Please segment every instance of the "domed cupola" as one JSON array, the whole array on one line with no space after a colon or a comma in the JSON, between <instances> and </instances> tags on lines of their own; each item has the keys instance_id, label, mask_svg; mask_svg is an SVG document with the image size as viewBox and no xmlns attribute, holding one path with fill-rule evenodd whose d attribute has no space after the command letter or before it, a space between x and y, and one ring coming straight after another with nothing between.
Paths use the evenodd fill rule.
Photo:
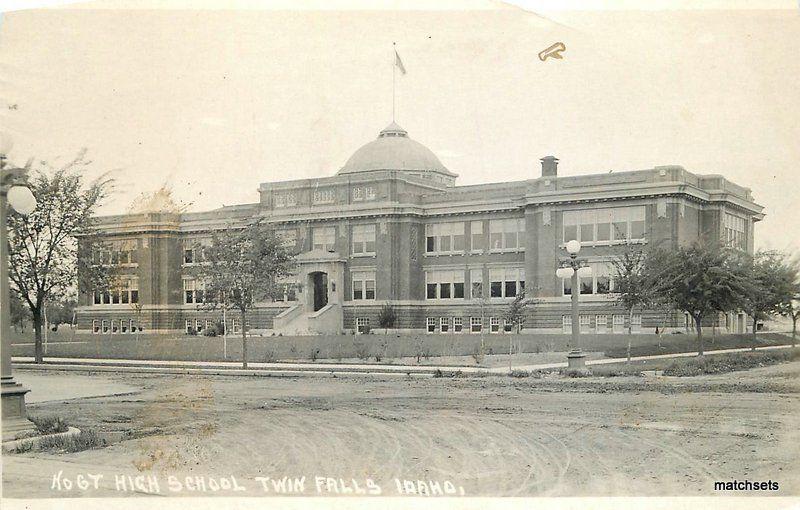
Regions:
<instances>
[{"instance_id":1,"label":"domed cupola","mask_svg":"<svg viewBox=\"0 0 800 510\"><path fill-rule=\"evenodd\" d=\"M379 133L378 138L366 144L357 150L347 161L337 175L361 173L386 170L401 171L413 177L418 177L448 186L452 186L457 175L447 170L432 151L418 142L408 137L408 132L393 122Z\"/></svg>"}]
</instances>

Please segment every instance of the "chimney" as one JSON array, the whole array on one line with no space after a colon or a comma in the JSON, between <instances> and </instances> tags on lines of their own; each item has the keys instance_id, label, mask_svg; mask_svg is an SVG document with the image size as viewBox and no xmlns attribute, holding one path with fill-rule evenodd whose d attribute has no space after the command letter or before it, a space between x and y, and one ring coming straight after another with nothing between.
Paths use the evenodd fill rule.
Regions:
<instances>
[{"instance_id":1,"label":"chimney","mask_svg":"<svg viewBox=\"0 0 800 510\"><path fill-rule=\"evenodd\" d=\"M546 156L540 160L542 165L542 177L557 177L557 171L558 159L553 156Z\"/></svg>"}]
</instances>

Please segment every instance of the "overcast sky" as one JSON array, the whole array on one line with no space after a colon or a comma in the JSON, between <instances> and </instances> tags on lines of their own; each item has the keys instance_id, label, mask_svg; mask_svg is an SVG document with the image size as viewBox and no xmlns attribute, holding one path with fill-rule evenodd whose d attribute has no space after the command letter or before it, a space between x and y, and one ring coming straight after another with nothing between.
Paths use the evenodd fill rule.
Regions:
<instances>
[{"instance_id":1,"label":"overcast sky","mask_svg":"<svg viewBox=\"0 0 800 510\"><path fill-rule=\"evenodd\" d=\"M800 249L798 173L800 169L800 15L799 10L659 12L528 12L508 7L467 11L331 11L45 10L5 13L0 24L0 123L14 137L13 161L23 162L30 156L65 159L88 147L95 174L114 169L118 191L101 212L123 213L137 194L170 185L175 196L195 211L258 200L257 187L262 182L333 175L356 149L371 140L391 121L393 41L408 72L397 80L397 121L415 139L432 149L463 185L539 177L539 158L551 154L560 158L560 176L651 168L655 165L678 164L697 174L717 173L752 190L756 201L766 207L767 218L756 227L756 246ZM539 61L537 53L558 40L567 45L563 60Z\"/></svg>"}]
</instances>

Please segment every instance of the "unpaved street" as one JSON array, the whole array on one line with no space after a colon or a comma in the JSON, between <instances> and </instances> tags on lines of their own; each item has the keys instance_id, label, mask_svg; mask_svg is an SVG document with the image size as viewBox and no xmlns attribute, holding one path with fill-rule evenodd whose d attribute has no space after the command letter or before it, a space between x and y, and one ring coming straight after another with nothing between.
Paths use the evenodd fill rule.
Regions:
<instances>
[{"instance_id":1,"label":"unpaved street","mask_svg":"<svg viewBox=\"0 0 800 510\"><path fill-rule=\"evenodd\" d=\"M460 378L350 377L249 378L221 377L117 376L115 381L142 389L138 394L33 404L30 414L64 416L76 427L137 436L104 448L69 454L31 453L4 456L4 494L11 497L126 495L114 486L114 474L157 475L160 493L179 495L233 495L230 491L191 492L185 487L171 494L167 489L166 477L234 477L244 490L234 495L275 495L274 485L263 486L255 477L305 477L304 495L336 495L372 480L385 495L397 495L397 480L449 482L467 495L493 496L640 495L714 495L713 481L740 480L777 480L782 497L800 493L798 394L800 362L724 375L682 379L632 378L562 380L513 379L506 377ZM97 489L67 492L51 489L53 475L61 471L66 478L81 473L103 473L105 482ZM318 476L324 480L321 491L315 481Z\"/></svg>"}]
</instances>

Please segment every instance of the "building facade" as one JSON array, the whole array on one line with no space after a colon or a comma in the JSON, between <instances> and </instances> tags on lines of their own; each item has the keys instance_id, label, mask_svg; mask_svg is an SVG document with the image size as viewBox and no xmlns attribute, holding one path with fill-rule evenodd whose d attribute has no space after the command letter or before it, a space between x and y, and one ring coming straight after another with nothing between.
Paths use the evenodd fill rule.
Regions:
<instances>
[{"instance_id":1,"label":"building facade","mask_svg":"<svg viewBox=\"0 0 800 510\"><path fill-rule=\"evenodd\" d=\"M655 313L635 315L632 322L614 304L613 258L628 244L656 244L672 248L702 240L718 240L752 253L754 224L763 218L762 207L754 202L750 191L717 175L697 175L679 166L661 166L639 171L560 177L556 157L541 158L541 169L527 180L464 186L456 185L457 175L448 170L428 148L410 138L405 130L393 123L357 151L333 177L264 183L259 186L260 202L197 213L182 213L168 207L157 207L134 214L98 217L97 228L109 249L95 255L98 263L111 264L127 276L113 292L87 292L78 312L78 329L110 334L200 332L222 319L221 312L204 307L203 283L192 278L192 265L202 264L203 248L215 230L234 228L257 217L271 224L297 254L297 276L287 283L283 298L259 304L246 325L238 324L236 317L226 317L230 333L245 327L254 332L290 334L365 331L378 327L379 309L388 302L398 315L395 327L441 333L499 333L509 329L502 316L521 291L538 302L527 309L523 329L533 332L570 332L570 285L555 276L559 262L567 257L564 242L577 238L594 274L580 281L581 330L594 333L651 332L662 322ZM737 330L739 317L729 317L729 329Z\"/></svg>"}]
</instances>

